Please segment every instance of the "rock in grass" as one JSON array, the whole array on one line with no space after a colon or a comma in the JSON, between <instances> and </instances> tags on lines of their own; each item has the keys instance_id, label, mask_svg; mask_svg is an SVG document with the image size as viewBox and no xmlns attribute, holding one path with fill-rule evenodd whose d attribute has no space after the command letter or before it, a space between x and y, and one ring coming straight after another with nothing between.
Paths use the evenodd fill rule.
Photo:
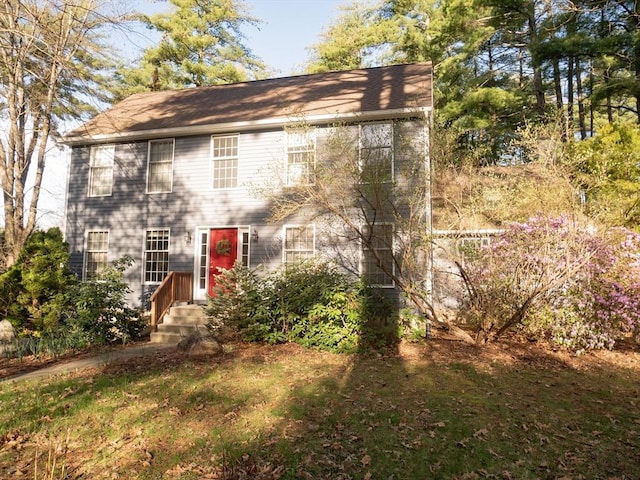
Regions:
<instances>
[{"instance_id":1,"label":"rock in grass","mask_svg":"<svg viewBox=\"0 0 640 480\"><path fill-rule=\"evenodd\" d=\"M220 355L224 352L222 346L216 339L209 335L203 335L198 332L193 332L179 342L177 346L178 350L183 351L189 356L215 356Z\"/></svg>"},{"instance_id":2,"label":"rock in grass","mask_svg":"<svg viewBox=\"0 0 640 480\"><path fill-rule=\"evenodd\" d=\"M15 329L11 323L5 319L0 322L0 355L10 355L14 353L17 347L17 338Z\"/></svg>"},{"instance_id":3,"label":"rock in grass","mask_svg":"<svg viewBox=\"0 0 640 480\"><path fill-rule=\"evenodd\" d=\"M16 332L13 326L8 320L4 319L5 320L0 321L0 344L13 344L16 340Z\"/></svg>"}]
</instances>

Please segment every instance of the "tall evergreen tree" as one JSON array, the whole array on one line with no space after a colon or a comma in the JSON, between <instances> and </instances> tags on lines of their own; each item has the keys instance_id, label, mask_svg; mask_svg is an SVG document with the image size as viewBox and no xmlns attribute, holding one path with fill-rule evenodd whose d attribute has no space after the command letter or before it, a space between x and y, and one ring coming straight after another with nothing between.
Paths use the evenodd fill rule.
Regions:
<instances>
[{"instance_id":1,"label":"tall evergreen tree","mask_svg":"<svg viewBox=\"0 0 640 480\"><path fill-rule=\"evenodd\" d=\"M326 71L334 71L377 66L389 63L392 59L384 56L390 52L384 48L397 41L397 29L395 19L387 19L380 16L380 6L371 6L357 1L349 5L341 7L341 14L320 34L320 41L309 49L311 55L306 68L307 73L316 73Z\"/></svg>"},{"instance_id":2,"label":"tall evergreen tree","mask_svg":"<svg viewBox=\"0 0 640 480\"><path fill-rule=\"evenodd\" d=\"M171 8L169 12L140 17L142 21L149 29L162 33L159 43L146 49L139 64L131 68L123 66L119 75L120 84L115 95L120 98L138 92L230 83L258 78L266 75L265 66L246 45L242 28L247 25L257 27L259 21L250 15L245 4L238 0L169 0Z\"/></svg>"}]
</instances>

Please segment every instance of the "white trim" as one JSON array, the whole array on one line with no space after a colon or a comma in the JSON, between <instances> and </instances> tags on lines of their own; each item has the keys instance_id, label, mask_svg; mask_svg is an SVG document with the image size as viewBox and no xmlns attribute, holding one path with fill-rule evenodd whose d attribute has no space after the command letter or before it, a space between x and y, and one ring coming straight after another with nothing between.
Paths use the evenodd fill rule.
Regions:
<instances>
[{"instance_id":1,"label":"white trim","mask_svg":"<svg viewBox=\"0 0 640 480\"><path fill-rule=\"evenodd\" d=\"M168 193L172 193L173 185L174 168L175 160L175 138L164 138L160 139L156 139L148 140L147 157L146 180L146 189L145 193L150 195ZM151 147L152 143L169 142L168 141L172 142L171 170L170 186L168 191L163 191L153 192L149 191L150 175L151 153Z\"/></svg>"},{"instance_id":2,"label":"white trim","mask_svg":"<svg viewBox=\"0 0 640 480\"><path fill-rule=\"evenodd\" d=\"M284 169L285 173L284 178L284 183L286 187L315 185L315 171L317 164L317 134L316 127L314 126L308 129L303 128L299 129L294 128L290 130L284 130L285 136L284 146L285 150L284 155ZM308 182L289 182L289 169L290 165L289 158L290 137L291 137L299 133L298 130L313 142L313 165L308 166L312 169L306 173ZM291 145L293 148L299 145ZM294 154L298 152L290 152Z\"/></svg>"},{"instance_id":3,"label":"white trim","mask_svg":"<svg viewBox=\"0 0 640 480\"><path fill-rule=\"evenodd\" d=\"M393 121L389 120L383 121L362 123L358 125L358 165L361 173L363 169L362 162L362 154L363 148L371 150L376 149L389 148L391 157L390 174L390 179L387 181L382 181L379 183L386 184L393 183L395 179L395 125ZM389 147L383 146L367 147L363 147L362 137L363 139L362 131L363 127L371 126L374 125L389 125L390 127L391 133L389 141L390 143Z\"/></svg>"},{"instance_id":4,"label":"white trim","mask_svg":"<svg viewBox=\"0 0 640 480\"><path fill-rule=\"evenodd\" d=\"M248 242L248 268L251 264L251 257L252 245L251 232L254 226L244 224L240 225L199 225L194 228L195 234L192 241L193 247L193 292L194 300L204 301L208 299L209 279L209 254L210 230L221 229L237 229L238 233L237 252L237 258L241 260L242 254L242 234L245 232L249 233ZM200 280L200 268L202 267L201 256L201 238L204 233L207 241L206 249L205 268L206 272L205 283L205 288L201 289L199 284Z\"/></svg>"},{"instance_id":5,"label":"white trim","mask_svg":"<svg viewBox=\"0 0 640 480\"><path fill-rule=\"evenodd\" d=\"M363 230L367 226L371 227L387 225L391 225L392 229L391 235L391 247L383 250L390 251L392 256L392 271L394 275L396 270L395 257L396 231L394 222L380 222L369 225L362 226ZM359 272L362 277L366 279L366 272L364 272L364 256L365 248L361 238L360 240L360 253ZM372 287L377 288L383 288L392 289L396 287L395 280L391 277L391 284L371 284ZM372 250L371 248L366 250Z\"/></svg>"},{"instance_id":6,"label":"white trim","mask_svg":"<svg viewBox=\"0 0 640 480\"><path fill-rule=\"evenodd\" d=\"M213 192L237 189L240 184L240 180L239 176L240 170L240 133L228 133L222 134L213 134L210 139L209 178L209 190ZM237 146L236 144L237 152L236 159L237 163L236 170L236 187L214 187L214 162L217 160L226 160L234 157L214 157L214 138L230 138L235 136L237 139Z\"/></svg>"},{"instance_id":7,"label":"white trim","mask_svg":"<svg viewBox=\"0 0 640 480\"><path fill-rule=\"evenodd\" d=\"M286 237L287 229L296 228L312 228L312 257L316 255L316 226L314 222L310 224L286 224L282 226L282 254L281 259L282 265L287 265L286 258Z\"/></svg>"},{"instance_id":8,"label":"white trim","mask_svg":"<svg viewBox=\"0 0 640 480\"><path fill-rule=\"evenodd\" d=\"M259 120L176 127L122 132L106 134L65 136L60 143L67 145L80 145L93 142L98 143L118 142L138 140L145 140L166 137L175 137L208 134L223 134L231 131L236 132L259 129L283 127L292 123L291 117L286 116ZM304 117L305 122L311 124L325 124L334 122L384 120L390 120L398 118L425 117L432 111L432 107L421 107L417 108L409 108L372 111L368 112L331 113L315 115L309 115Z\"/></svg>"},{"instance_id":9,"label":"white trim","mask_svg":"<svg viewBox=\"0 0 640 480\"><path fill-rule=\"evenodd\" d=\"M167 240L168 244L167 255L167 275L170 271L169 265L171 253L171 238L172 236L170 227L147 227L143 229L142 248L142 256L141 281L142 285L160 285L163 281L146 281L146 247L147 235L149 231L164 231L168 232L168 236Z\"/></svg>"},{"instance_id":10,"label":"white trim","mask_svg":"<svg viewBox=\"0 0 640 480\"><path fill-rule=\"evenodd\" d=\"M113 192L115 176L115 155L116 145L112 143L96 145L91 145L89 150L89 165L88 178L87 197L93 198L113 196ZM99 167L94 165L95 155L98 150L107 150L107 149L111 150L112 163L111 164L111 180L109 193L99 194L92 194L93 186L94 185L92 173L96 167L105 169L109 167L101 166Z\"/></svg>"},{"instance_id":11,"label":"white trim","mask_svg":"<svg viewBox=\"0 0 640 480\"><path fill-rule=\"evenodd\" d=\"M433 237L441 238L456 237L472 237L493 236L498 235L504 233L505 229L459 229L437 230L433 229L432 232Z\"/></svg>"},{"instance_id":12,"label":"white trim","mask_svg":"<svg viewBox=\"0 0 640 480\"><path fill-rule=\"evenodd\" d=\"M105 233L106 231L107 237L106 260L106 266L109 262L109 247L111 239L110 230L107 228L87 228L84 232L83 251L82 274L82 280L87 282L87 265L88 243L88 238L90 233Z\"/></svg>"}]
</instances>

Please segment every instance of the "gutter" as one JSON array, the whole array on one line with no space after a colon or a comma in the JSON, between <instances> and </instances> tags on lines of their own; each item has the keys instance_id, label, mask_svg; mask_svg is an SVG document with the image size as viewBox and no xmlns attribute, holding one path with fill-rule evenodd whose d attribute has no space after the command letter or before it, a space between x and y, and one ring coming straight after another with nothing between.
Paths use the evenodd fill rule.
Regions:
<instances>
[{"instance_id":1,"label":"gutter","mask_svg":"<svg viewBox=\"0 0 640 480\"><path fill-rule=\"evenodd\" d=\"M433 107L420 107L422 108L383 110L364 112L324 114L306 116L302 114L298 117L293 116L277 117L269 119L187 126L173 127L143 130L136 130L105 134L91 135L65 135L59 143L70 146L101 143L122 142L140 140L147 140L156 138L177 137L247 131L252 130L262 130L272 128L281 128L300 120L312 125L319 125L339 122L380 120L394 118L427 118Z\"/></svg>"}]
</instances>

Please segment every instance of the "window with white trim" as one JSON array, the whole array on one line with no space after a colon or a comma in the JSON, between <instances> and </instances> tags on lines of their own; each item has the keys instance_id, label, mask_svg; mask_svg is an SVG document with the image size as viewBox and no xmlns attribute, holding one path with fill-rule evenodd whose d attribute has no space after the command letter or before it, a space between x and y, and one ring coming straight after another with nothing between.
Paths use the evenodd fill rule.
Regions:
<instances>
[{"instance_id":1,"label":"window with white trim","mask_svg":"<svg viewBox=\"0 0 640 480\"><path fill-rule=\"evenodd\" d=\"M393 236L394 226L391 224L376 224L365 226L363 232L367 241L362 241L361 273L364 279L372 286L387 287L394 287L393 279L386 272L394 272L393 245Z\"/></svg>"},{"instance_id":2,"label":"window with white trim","mask_svg":"<svg viewBox=\"0 0 640 480\"><path fill-rule=\"evenodd\" d=\"M112 194L115 153L115 145L95 145L91 147L90 156L89 185L89 196L108 196Z\"/></svg>"},{"instance_id":3,"label":"window with white trim","mask_svg":"<svg viewBox=\"0 0 640 480\"><path fill-rule=\"evenodd\" d=\"M204 290L206 286L208 270L208 249L209 241L208 243L209 235L207 231L200 232L199 255L199 266L198 281L199 289Z\"/></svg>"},{"instance_id":4,"label":"window with white trim","mask_svg":"<svg viewBox=\"0 0 640 480\"><path fill-rule=\"evenodd\" d=\"M360 158L361 180L364 183L387 183L393 181L393 127L391 123L374 123L360 125Z\"/></svg>"},{"instance_id":5,"label":"window with white trim","mask_svg":"<svg viewBox=\"0 0 640 480\"><path fill-rule=\"evenodd\" d=\"M145 237L144 256L144 283L161 283L168 273L169 261L169 229L151 229L146 231Z\"/></svg>"},{"instance_id":6,"label":"window with white trim","mask_svg":"<svg viewBox=\"0 0 640 480\"><path fill-rule=\"evenodd\" d=\"M290 264L302 261L313 257L315 250L315 228L312 224L305 226L284 226L284 245L283 249L284 255L284 264Z\"/></svg>"},{"instance_id":7,"label":"window with white trim","mask_svg":"<svg viewBox=\"0 0 640 480\"><path fill-rule=\"evenodd\" d=\"M108 265L108 255L109 235L109 231L87 231L83 278L86 280L96 280Z\"/></svg>"},{"instance_id":8,"label":"window with white trim","mask_svg":"<svg viewBox=\"0 0 640 480\"><path fill-rule=\"evenodd\" d=\"M233 188L237 187L238 181L238 145L239 135L229 135L225 136L216 136L212 137L212 185L214 189Z\"/></svg>"},{"instance_id":9,"label":"window with white trim","mask_svg":"<svg viewBox=\"0 0 640 480\"><path fill-rule=\"evenodd\" d=\"M167 139L163 140L155 140L149 141L148 150L147 187L147 193L162 193L171 192L172 188L173 165L174 157L174 149L175 143L173 139Z\"/></svg>"},{"instance_id":10,"label":"window with white trim","mask_svg":"<svg viewBox=\"0 0 640 480\"><path fill-rule=\"evenodd\" d=\"M286 137L287 141L286 166L286 186L305 185L309 185L314 183L314 174L316 154L316 134L315 129L288 130Z\"/></svg>"}]
</instances>

